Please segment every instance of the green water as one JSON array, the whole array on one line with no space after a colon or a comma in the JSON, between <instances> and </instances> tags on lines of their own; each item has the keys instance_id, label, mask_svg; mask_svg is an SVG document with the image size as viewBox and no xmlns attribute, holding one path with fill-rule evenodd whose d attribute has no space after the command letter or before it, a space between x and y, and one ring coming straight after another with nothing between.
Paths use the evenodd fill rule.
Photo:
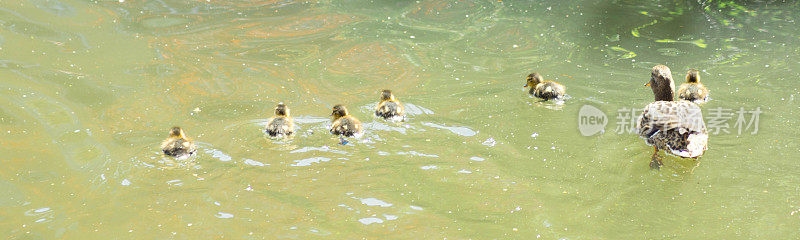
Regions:
<instances>
[{"instance_id":1,"label":"green water","mask_svg":"<svg viewBox=\"0 0 800 240\"><path fill-rule=\"evenodd\" d=\"M692 239L800 239L800 173L799 34L800 5L796 2L666 1L326 1L320 2L264 0L155 1L3 0L0 9L0 234L10 239L195 239L218 238L247 239ZM713 99L702 106L708 124L715 109L729 109L728 129L710 137L709 150L697 161L666 156L662 170L649 169L651 149L636 134L616 131L632 108L641 108L653 99L651 90L641 86L648 80L651 66L665 63L680 83L689 68L697 68ZM343 103L365 124L366 135L343 146L325 130L331 105ZM569 99L562 105L538 102L521 89L526 75L535 71L566 86ZM173 125L182 126L199 144L198 155L186 162L163 157L158 146ZM300 129L293 139L276 140L265 137L262 129L278 101L289 105ZM407 122L397 125L376 119L370 114L383 88L392 89L410 112ZM604 133L583 137L578 130L578 110L585 105L597 107L608 116ZM738 133L736 110L760 110L759 122Z\"/></svg>"}]
</instances>

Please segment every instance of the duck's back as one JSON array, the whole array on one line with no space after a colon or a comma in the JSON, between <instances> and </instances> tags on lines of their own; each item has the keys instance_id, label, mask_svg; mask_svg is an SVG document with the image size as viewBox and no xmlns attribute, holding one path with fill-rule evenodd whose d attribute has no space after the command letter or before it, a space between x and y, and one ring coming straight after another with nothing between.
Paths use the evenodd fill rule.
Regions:
<instances>
[{"instance_id":1,"label":"duck's back","mask_svg":"<svg viewBox=\"0 0 800 240\"><path fill-rule=\"evenodd\" d=\"M286 117L280 116L272 119L267 125L266 131L268 135L272 136L272 137L280 135L289 135L293 134L294 128L292 120Z\"/></svg>"},{"instance_id":2,"label":"duck's back","mask_svg":"<svg viewBox=\"0 0 800 240\"><path fill-rule=\"evenodd\" d=\"M548 100L553 99L564 97L565 89L562 85L555 82L549 81L544 81L546 82L539 83L536 87L531 89L533 95L536 97Z\"/></svg>"},{"instance_id":3,"label":"duck's back","mask_svg":"<svg viewBox=\"0 0 800 240\"><path fill-rule=\"evenodd\" d=\"M702 83L694 83L696 84L689 83L685 83L680 86L678 93L678 98L683 100L695 102L700 102L705 101L708 95L708 91Z\"/></svg>"},{"instance_id":4,"label":"duck's back","mask_svg":"<svg viewBox=\"0 0 800 240\"><path fill-rule=\"evenodd\" d=\"M686 101L658 101L648 104L644 109L637 122L637 131L640 136L646 139L647 143L655 146L659 149L669 150L672 154L683 157L696 157L702 155L707 148L708 133L702 115L701 109L694 103Z\"/></svg>"},{"instance_id":5,"label":"duck's back","mask_svg":"<svg viewBox=\"0 0 800 240\"><path fill-rule=\"evenodd\" d=\"M393 101L384 101L380 103L375 112L376 116L384 118L390 118L403 115L403 109L402 104L401 106L399 102Z\"/></svg>"},{"instance_id":6,"label":"duck's back","mask_svg":"<svg viewBox=\"0 0 800 240\"><path fill-rule=\"evenodd\" d=\"M361 132L361 125L360 121L350 116L346 116L340 118L333 122L330 132L336 135L342 135L348 137L353 136Z\"/></svg>"}]
</instances>

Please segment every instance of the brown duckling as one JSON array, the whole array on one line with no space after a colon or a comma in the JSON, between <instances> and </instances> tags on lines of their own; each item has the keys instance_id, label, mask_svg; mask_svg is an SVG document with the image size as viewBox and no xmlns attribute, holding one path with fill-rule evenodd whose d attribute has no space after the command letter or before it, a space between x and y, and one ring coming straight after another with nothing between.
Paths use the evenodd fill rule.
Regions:
<instances>
[{"instance_id":1,"label":"brown duckling","mask_svg":"<svg viewBox=\"0 0 800 240\"><path fill-rule=\"evenodd\" d=\"M709 91L700 81L699 71L692 69L687 72L686 79L686 83L682 83L678 91L678 99L699 103L703 103L707 101Z\"/></svg>"},{"instance_id":2,"label":"brown duckling","mask_svg":"<svg viewBox=\"0 0 800 240\"><path fill-rule=\"evenodd\" d=\"M346 108L340 104L336 104L332 109L331 116L333 120L331 127L330 132L335 135L339 135L347 137L351 137L355 135L360 134L362 130L361 124L359 120L349 114Z\"/></svg>"},{"instance_id":3,"label":"brown duckling","mask_svg":"<svg viewBox=\"0 0 800 240\"><path fill-rule=\"evenodd\" d=\"M290 110L286 105L281 103L276 106L275 111L275 116L269 120L265 130L268 135L272 137L279 136L291 136L294 132L294 124L293 120L290 116Z\"/></svg>"},{"instance_id":4,"label":"brown duckling","mask_svg":"<svg viewBox=\"0 0 800 240\"><path fill-rule=\"evenodd\" d=\"M379 103L376 108L375 113L376 116L381 117L385 119L396 118L402 118L405 114L403 105L395 97L390 90L382 90Z\"/></svg>"},{"instance_id":5,"label":"brown duckling","mask_svg":"<svg viewBox=\"0 0 800 240\"><path fill-rule=\"evenodd\" d=\"M553 99L560 99L564 97L565 91L565 87L557 82L549 81L544 81L541 75L537 73L532 73L528 75L526 85L523 87L530 87L529 93L538 98L540 98L545 101Z\"/></svg>"},{"instance_id":6,"label":"brown duckling","mask_svg":"<svg viewBox=\"0 0 800 240\"><path fill-rule=\"evenodd\" d=\"M705 123L703 119L701 110L697 104L686 101L674 101L674 84L669 67L658 65L652 69L651 80L644 86L650 86L655 96L655 101L647 105L638 119L636 128L639 135L646 139L646 143L654 147L654 151L650 164L651 168L658 168L663 164L657 154L659 150L664 150L673 155L685 158L696 158L702 155L707 148L708 136Z\"/></svg>"},{"instance_id":7,"label":"brown duckling","mask_svg":"<svg viewBox=\"0 0 800 240\"><path fill-rule=\"evenodd\" d=\"M187 158L192 155L196 152L196 146L192 140L186 137L184 132L181 128L176 126L170 130L170 135L167 139L162 142L161 146L163 153L169 156L180 158Z\"/></svg>"}]
</instances>

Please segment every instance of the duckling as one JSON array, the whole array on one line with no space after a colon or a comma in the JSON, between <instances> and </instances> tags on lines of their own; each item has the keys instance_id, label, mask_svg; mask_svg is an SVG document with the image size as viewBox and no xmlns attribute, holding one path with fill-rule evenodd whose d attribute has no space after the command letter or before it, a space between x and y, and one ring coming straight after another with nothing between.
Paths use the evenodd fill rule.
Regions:
<instances>
[{"instance_id":1,"label":"duckling","mask_svg":"<svg viewBox=\"0 0 800 240\"><path fill-rule=\"evenodd\" d=\"M275 111L275 116L269 120L265 130L268 135L272 137L279 136L291 136L294 132L294 124L293 120L290 116L290 112L289 108L285 105L281 103L276 106Z\"/></svg>"},{"instance_id":2,"label":"duckling","mask_svg":"<svg viewBox=\"0 0 800 240\"><path fill-rule=\"evenodd\" d=\"M385 119L394 118L402 118L405 114L403 105L395 97L390 90L382 90L381 94L380 101L376 108L375 113L376 116L381 117Z\"/></svg>"},{"instance_id":3,"label":"duckling","mask_svg":"<svg viewBox=\"0 0 800 240\"><path fill-rule=\"evenodd\" d=\"M692 69L687 72L686 79L686 83L682 83L678 91L678 98L680 99L697 103L702 103L706 102L709 92L707 88L700 82L699 71Z\"/></svg>"},{"instance_id":4,"label":"duckling","mask_svg":"<svg viewBox=\"0 0 800 240\"><path fill-rule=\"evenodd\" d=\"M180 158L187 158L192 155L196 152L196 146L192 140L186 137L184 132L181 128L176 126L170 130L170 135L167 139L162 142L161 146L163 153L169 156Z\"/></svg>"},{"instance_id":5,"label":"duckling","mask_svg":"<svg viewBox=\"0 0 800 240\"><path fill-rule=\"evenodd\" d=\"M702 155L707 148L708 136L705 123L703 119L701 110L697 104L687 101L674 101L674 84L669 67L658 65L651 70L651 80L644 86L650 86L655 97L655 101L647 105L638 119L636 127L638 134L645 139L647 144L654 147L654 152L652 156L650 166L654 169L659 169L663 161L657 156L658 150L664 150L673 155L685 158L696 158Z\"/></svg>"},{"instance_id":6,"label":"duckling","mask_svg":"<svg viewBox=\"0 0 800 240\"><path fill-rule=\"evenodd\" d=\"M333 106L331 116L333 120L331 127L330 132L335 135L339 135L347 137L351 137L362 132L361 124L359 120L349 114L346 108L343 105L340 104Z\"/></svg>"},{"instance_id":7,"label":"duckling","mask_svg":"<svg viewBox=\"0 0 800 240\"><path fill-rule=\"evenodd\" d=\"M559 99L563 97L565 93L565 87L557 82L549 81L544 81L541 75L537 73L532 73L528 75L526 85L523 87L530 87L529 93L535 96L535 97L543 99L545 101L553 99Z\"/></svg>"}]
</instances>

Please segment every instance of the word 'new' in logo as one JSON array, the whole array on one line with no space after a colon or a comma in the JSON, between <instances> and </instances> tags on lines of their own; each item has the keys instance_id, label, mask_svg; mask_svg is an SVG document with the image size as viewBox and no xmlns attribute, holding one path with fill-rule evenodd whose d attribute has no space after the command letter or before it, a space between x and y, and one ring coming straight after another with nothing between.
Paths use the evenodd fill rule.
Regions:
<instances>
[{"instance_id":1,"label":"word 'new' in logo","mask_svg":"<svg viewBox=\"0 0 800 240\"><path fill-rule=\"evenodd\" d=\"M593 106L589 105L585 105L580 108L579 112L578 121L578 126L580 133L584 136L590 136L594 135L598 133L604 132L604 129L608 122L608 119L605 113L604 113L599 109Z\"/></svg>"}]
</instances>

